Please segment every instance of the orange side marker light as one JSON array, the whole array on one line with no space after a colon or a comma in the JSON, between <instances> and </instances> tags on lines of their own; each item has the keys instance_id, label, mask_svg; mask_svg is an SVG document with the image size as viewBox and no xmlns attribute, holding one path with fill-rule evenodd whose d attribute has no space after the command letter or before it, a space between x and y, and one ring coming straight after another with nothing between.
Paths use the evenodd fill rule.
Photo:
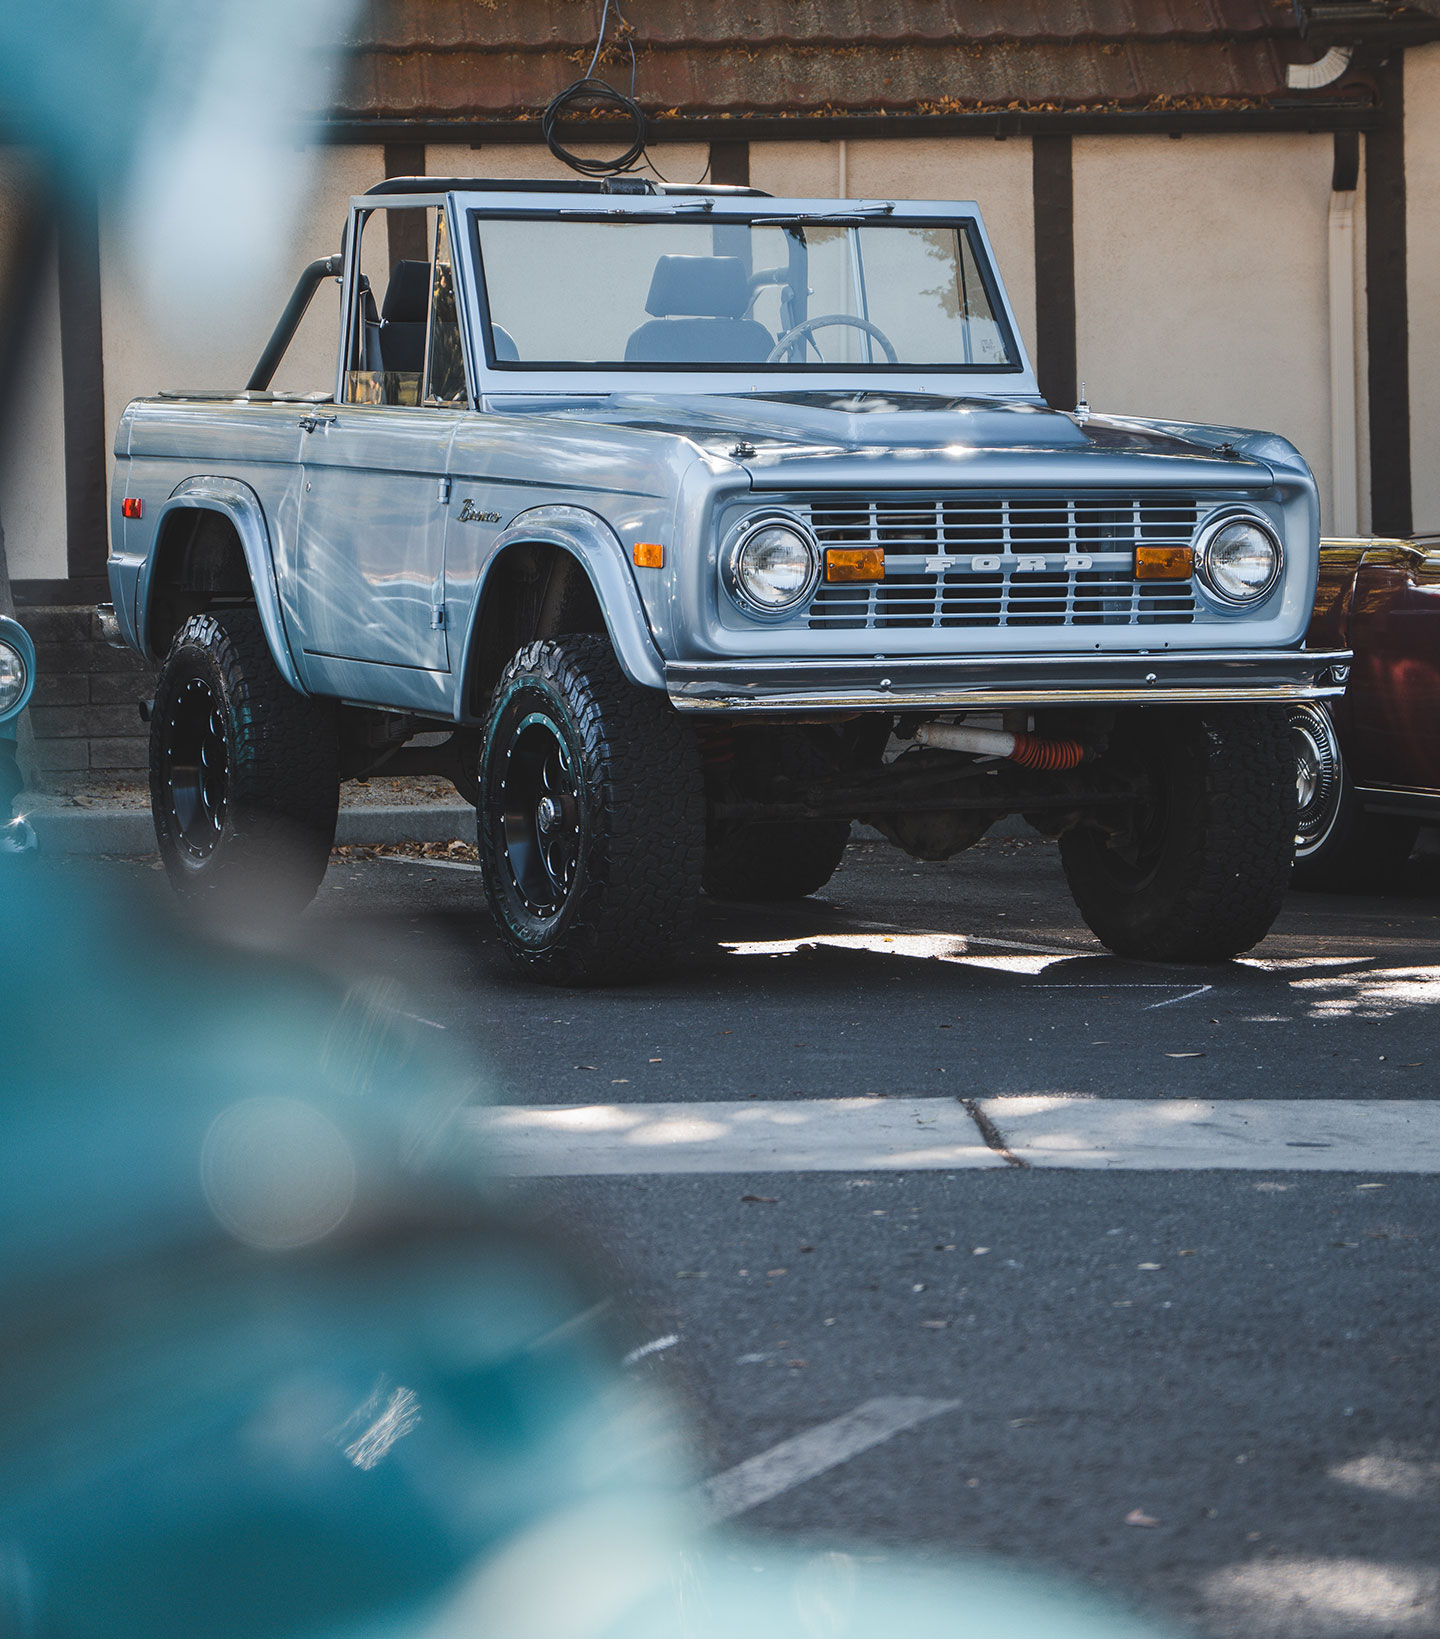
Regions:
<instances>
[{"instance_id":1,"label":"orange side marker light","mask_svg":"<svg viewBox=\"0 0 1440 1639\"><path fill-rule=\"evenodd\" d=\"M132 497L122 499L122 516L128 519L140 519L143 511L143 503L140 498Z\"/></svg>"},{"instance_id":2,"label":"orange side marker light","mask_svg":"<svg viewBox=\"0 0 1440 1639\"><path fill-rule=\"evenodd\" d=\"M1135 578L1141 580L1179 580L1191 578L1194 570L1194 553L1190 547L1160 546L1141 546L1136 547L1135 560Z\"/></svg>"},{"instance_id":3,"label":"orange side marker light","mask_svg":"<svg viewBox=\"0 0 1440 1639\"><path fill-rule=\"evenodd\" d=\"M634 545L632 551L633 562L638 567L659 569L664 567L665 549L663 544L651 542L639 542Z\"/></svg>"},{"instance_id":4,"label":"orange side marker light","mask_svg":"<svg viewBox=\"0 0 1440 1639\"><path fill-rule=\"evenodd\" d=\"M885 575L884 552L882 548L830 548L825 551L825 580L829 583L883 580Z\"/></svg>"}]
</instances>

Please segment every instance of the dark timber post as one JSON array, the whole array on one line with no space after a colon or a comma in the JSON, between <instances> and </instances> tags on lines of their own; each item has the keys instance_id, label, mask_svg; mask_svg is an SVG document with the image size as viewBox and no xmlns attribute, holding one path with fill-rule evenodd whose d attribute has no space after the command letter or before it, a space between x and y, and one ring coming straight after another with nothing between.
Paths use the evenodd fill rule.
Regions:
<instances>
[{"instance_id":1,"label":"dark timber post","mask_svg":"<svg viewBox=\"0 0 1440 1639\"><path fill-rule=\"evenodd\" d=\"M1077 382L1072 139L1067 135L1036 135L1032 140L1032 163L1036 293L1036 366L1040 391L1051 407L1068 410L1078 402Z\"/></svg>"},{"instance_id":2,"label":"dark timber post","mask_svg":"<svg viewBox=\"0 0 1440 1639\"><path fill-rule=\"evenodd\" d=\"M1404 53L1398 50L1376 73L1380 91L1380 125L1367 133L1365 149L1366 205L1366 268L1369 370L1368 395L1371 494L1371 531L1381 535L1408 535L1413 527L1411 474L1406 209L1404 126Z\"/></svg>"},{"instance_id":3,"label":"dark timber post","mask_svg":"<svg viewBox=\"0 0 1440 1639\"><path fill-rule=\"evenodd\" d=\"M749 142L743 141L718 141L711 143L709 148L710 174L709 181L718 184L740 186L750 186Z\"/></svg>"},{"instance_id":4,"label":"dark timber post","mask_svg":"<svg viewBox=\"0 0 1440 1639\"><path fill-rule=\"evenodd\" d=\"M384 212L387 226L387 244L390 270L401 260L428 261L430 252L426 240L426 218L424 210L392 209ZM425 144L384 144L383 155L386 178L426 175L427 160Z\"/></svg>"},{"instance_id":5,"label":"dark timber post","mask_svg":"<svg viewBox=\"0 0 1440 1639\"><path fill-rule=\"evenodd\" d=\"M72 582L104 579L107 558L106 451L98 210L93 196L71 202L60 218L58 232L58 267L67 555L67 575ZM92 588L86 587L80 596L87 601Z\"/></svg>"}]
</instances>

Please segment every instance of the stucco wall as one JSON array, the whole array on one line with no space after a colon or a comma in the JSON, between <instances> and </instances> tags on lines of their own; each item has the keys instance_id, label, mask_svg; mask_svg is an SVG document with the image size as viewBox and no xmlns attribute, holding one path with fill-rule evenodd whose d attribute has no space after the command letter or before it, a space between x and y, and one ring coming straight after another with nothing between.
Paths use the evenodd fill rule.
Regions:
<instances>
[{"instance_id":1,"label":"stucco wall","mask_svg":"<svg viewBox=\"0 0 1440 1639\"><path fill-rule=\"evenodd\" d=\"M1276 431L1291 439L1313 466L1328 519L1330 487L1330 392L1327 227L1334 144L1329 135L1077 138L1074 159L1078 371L1093 406L1100 410L1234 424Z\"/></svg>"},{"instance_id":2,"label":"stucco wall","mask_svg":"<svg viewBox=\"0 0 1440 1639\"><path fill-rule=\"evenodd\" d=\"M1440 43L1408 50L1405 61L1407 251L1413 519L1417 533L1440 532L1440 461L1437 457L1437 431L1440 427Z\"/></svg>"},{"instance_id":3,"label":"stucco wall","mask_svg":"<svg viewBox=\"0 0 1440 1639\"><path fill-rule=\"evenodd\" d=\"M0 426L0 526L4 531L9 574L15 579L64 577L66 570L66 511L64 489L60 341L57 275L52 253L41 272L38 299L31 314L17 381L12 384L5 404L9 412ZM0 243L8 249L18 228L16 186L19 178L12 162L0 156Z\"/></svg>"}]
</instances>

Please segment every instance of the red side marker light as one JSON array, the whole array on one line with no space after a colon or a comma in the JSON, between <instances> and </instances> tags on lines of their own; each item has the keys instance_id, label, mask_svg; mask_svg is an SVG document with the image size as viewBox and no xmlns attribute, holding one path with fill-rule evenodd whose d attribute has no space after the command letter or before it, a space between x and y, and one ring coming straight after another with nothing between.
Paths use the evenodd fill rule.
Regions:
<instances>
[{"instance_id":1,"label":"red side marker light","mask_svg":"<svg viewBox=\"0 0 1440 1639\"><path fill-rule=\"evenodd\" d=\"M122 515L128 519L140 519L143 511L143 504L141 498L127 497L122 500Z\"/></svg>"}]
</instances>

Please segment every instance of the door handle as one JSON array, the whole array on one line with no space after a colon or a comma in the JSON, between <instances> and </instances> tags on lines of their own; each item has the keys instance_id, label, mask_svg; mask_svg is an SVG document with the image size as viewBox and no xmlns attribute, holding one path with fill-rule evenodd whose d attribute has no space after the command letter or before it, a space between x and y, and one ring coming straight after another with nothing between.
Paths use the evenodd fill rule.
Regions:
<instances>
[{"instance_id":1,"label":"door handle","mask_svg":"<svg viewBox=\"0 0 1440 1639\"><path fill-rule=\"evenodd\" d=\"M339 418L334 414L308 414L299 420L298 425L305 433L310 433L316 430L317 426L333 424Z\"/></svg>"}]
</instances>

